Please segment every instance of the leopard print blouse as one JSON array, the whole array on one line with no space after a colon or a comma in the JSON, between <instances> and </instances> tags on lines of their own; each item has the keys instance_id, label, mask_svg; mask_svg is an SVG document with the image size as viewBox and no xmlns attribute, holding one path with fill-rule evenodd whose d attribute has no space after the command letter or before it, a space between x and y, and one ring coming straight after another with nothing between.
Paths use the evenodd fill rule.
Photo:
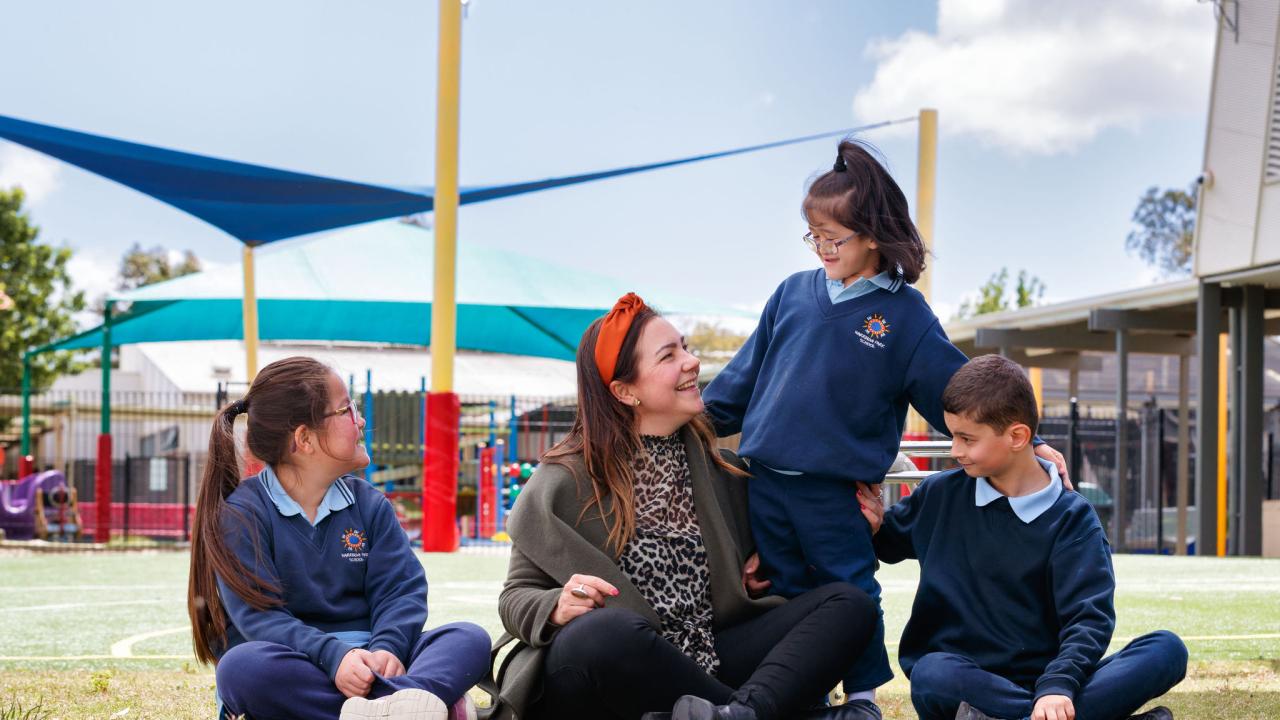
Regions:
<instances>
[{"instance_id":1,"label":"leopard print blouse","mask_svg":"<svg viewBox=\"0 0 1280 720\"><path fill-rule=\"evenodd\" d=\"M634 466L636 522L635 536L624 548L620 561L621 568L661 618L660 634L709 673L715 675L720 663L715 651L712 629L713 614L711 601L709 564L696 514L688 460L680 433L665 437L642 436L643 451Z\"/></svg>"}]
</instances>

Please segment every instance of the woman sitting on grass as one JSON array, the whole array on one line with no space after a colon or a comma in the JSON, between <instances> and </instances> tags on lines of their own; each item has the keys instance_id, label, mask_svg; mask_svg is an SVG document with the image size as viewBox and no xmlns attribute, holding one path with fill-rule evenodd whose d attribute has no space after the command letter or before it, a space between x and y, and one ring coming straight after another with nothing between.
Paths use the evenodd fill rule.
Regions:
<instances>
[{"instance_id":1,"label":"woman sitting on grass","mask_svg":"<svg viewBox=\"0 0 1280 720\"><path fill-rule=\"evenodd\" d=\"M699 360L689 352L679 332L630 293L585 332L577 353L578 411L568 437L549 452L522 494L507 524L513 545L509 573L498 603L505 628L519 641L500 669L500 718L619 718L660 717L753 720L805 717L870 719L866 709L855 704L801 714L817 704L868 644L878 619L876 606L863 591L844 583L827 584L793 599L760 598L767 584L755 581L744 472L733 455L717 453L698 388Z\"/></svg>"},{"instance_id":2,"label":"woman sitting on grass","mask_svg":"<svg viewBox=\"0 0 1280 720\"><path fill-rule=\"evenodd\" d=\"M244 398L225 407L215 419L193 525L189 587L189 610L198 660L217 663L217 686L228 713L260 720L323 718L421 720L475 718L465 691L487 673L490 638L481 627L461 622L423 632L427 614L427 585L422 565L412 551L387 498L367 482L350 474L370 464L362 439L363 422L338 374L314 359L294 356L263 367ZM266 464L260 474L240 480L232 426L239 414L247 414L247 448Z\"/></svg>"}]
</instances>

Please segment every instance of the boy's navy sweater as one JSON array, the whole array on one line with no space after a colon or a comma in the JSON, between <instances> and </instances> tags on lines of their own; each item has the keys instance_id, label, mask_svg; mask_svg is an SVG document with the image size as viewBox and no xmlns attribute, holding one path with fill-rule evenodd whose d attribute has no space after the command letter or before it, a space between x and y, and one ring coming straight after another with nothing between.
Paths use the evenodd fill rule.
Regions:
<instances>
[{"instance_id":1,"label":"boy's navy sweater","mask_svg":"<svg viewBox=\"0 0 1280 720\"><path fill-rule=\"evenodd\" d=\"M343 656L353 647L327 633L343 631L370 631L369 651L388 650L408 667L411 650L427 620L427 584L423 568L411 549L389 500L369 483L350 475L340 478L354 497L354 503L325 517L314 528L302 514L285 517L278 512L259 476L245 479L229 497L220 520L223 536L247 569L283 588L283 605L263 610L253 609L219 579L220 594L229 617L227 645L223 652L245 641L264 641L282 644L305 654L333 679Z\"/></svg>"},{"instance_id":2,"label":"boy's navy sweater","mask_svg":"<svg viewBox=\"0 0 1280 720\"><path fill-rule=\"evenodd\" d=\"M948 381L968 359L950 341L920 292L904 284L896 293L882 289L833 305L825 285L825 273L821 269L794 274L781 284L767 303L757 327L744 346L704 391L704 400L720 436L742 432L740 454L772 468L859 481L880 482L896 457L908 407L913 405L936 430L946 433L940 398Z\"/></svg>"},{"instance_id":3,"label":"boy's navy sweater","mask_svg":"<svg viewBox=\"0 0 1280 720\"><path fill-rule=\"evenodd\" d=\"M1064 491L1055 503L1030 523L1023 523L1004 496L981 508L975 505L976 481L960 469L939 472L923 481L913 493L890 508L874 541L877 557L892 564L911 557L920 560L920 582L899 649L900 664L909 678L914 663L928 653L943 652L965 656L986 670L1034 691L1036 697L1055 693L1073 698L1095 669L1111 639L1114 626L1114 578L1109 547L1095 511L1079 494Z\"/></svg>"}]
</instances>

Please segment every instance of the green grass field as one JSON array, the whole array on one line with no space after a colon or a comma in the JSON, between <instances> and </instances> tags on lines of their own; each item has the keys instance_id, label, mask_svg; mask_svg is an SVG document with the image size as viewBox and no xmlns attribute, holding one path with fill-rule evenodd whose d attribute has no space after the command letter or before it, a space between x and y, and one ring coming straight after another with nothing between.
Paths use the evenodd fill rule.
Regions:
<instances>
[{"instance_id":1,"label":"green grass field","mask_svg":"<svg viewBox=\"0 0 1280 720\"><path fill-rule=\"evenodd\" d=\"M212 670L196 664L191 653L185 602L188 557L185 553L136 551L98 554L38 554L21 551L0 551L0 720L9 720L5 708L41 705L46 714L32 717L139 719L213 718ZM1185 637L1193 665L1186 681L1162 700L1181 718L1280 719L1280 560L1116 557L1118 581L1116 643L1155 629L1169 629ZM463 619L481 624L496 637L501 630L497 615L497 598L506 569L505 555L465 554L421 556L430 580L430 626ZM897 638L908 616L916 581L916 565L908 563L881 569L888 638ZM900 677L880 692L888 718L913 718L905 681Z\"/></svg>"}]
</instances>

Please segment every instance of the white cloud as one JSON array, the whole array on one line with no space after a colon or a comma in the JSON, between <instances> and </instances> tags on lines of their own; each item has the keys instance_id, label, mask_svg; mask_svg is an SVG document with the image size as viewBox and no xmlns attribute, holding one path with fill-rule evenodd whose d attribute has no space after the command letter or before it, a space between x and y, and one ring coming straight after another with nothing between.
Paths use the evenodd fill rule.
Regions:
<instances>
[{"instance_id":1,"label":"white cloud","mask_svg":"<svg viewBox=\"0 0 1280 720\"><path fill-rule=\"evenodd\" d=\"M21 186L26 196L26 200L29 205L37 204L59 187L62 167L59 161L16 144L0 141L0 189L8 189L14 186Z\"/></svg>"},{"instance_id":2,"label":"white cloud","mask_svg":"<svg viewBox=\"0 0 1280 720\"><path fill-rule=\"evenodd\" d=\"M1207 103L1215 23L1209 5L1169 0L1073 0L1067 3L1038 0L939 0L938 34L910 31L897 38L873 41L866 52L878 65L872 82L857 92L852 105L858 121L869 122L915 114L922 107L938 108L943 135L962 135L1016 153L1052 154L1074 150L1110 127L1136 129L1148 118L1173 113L1202 112Z\"/></svg>"}]
</instances>

